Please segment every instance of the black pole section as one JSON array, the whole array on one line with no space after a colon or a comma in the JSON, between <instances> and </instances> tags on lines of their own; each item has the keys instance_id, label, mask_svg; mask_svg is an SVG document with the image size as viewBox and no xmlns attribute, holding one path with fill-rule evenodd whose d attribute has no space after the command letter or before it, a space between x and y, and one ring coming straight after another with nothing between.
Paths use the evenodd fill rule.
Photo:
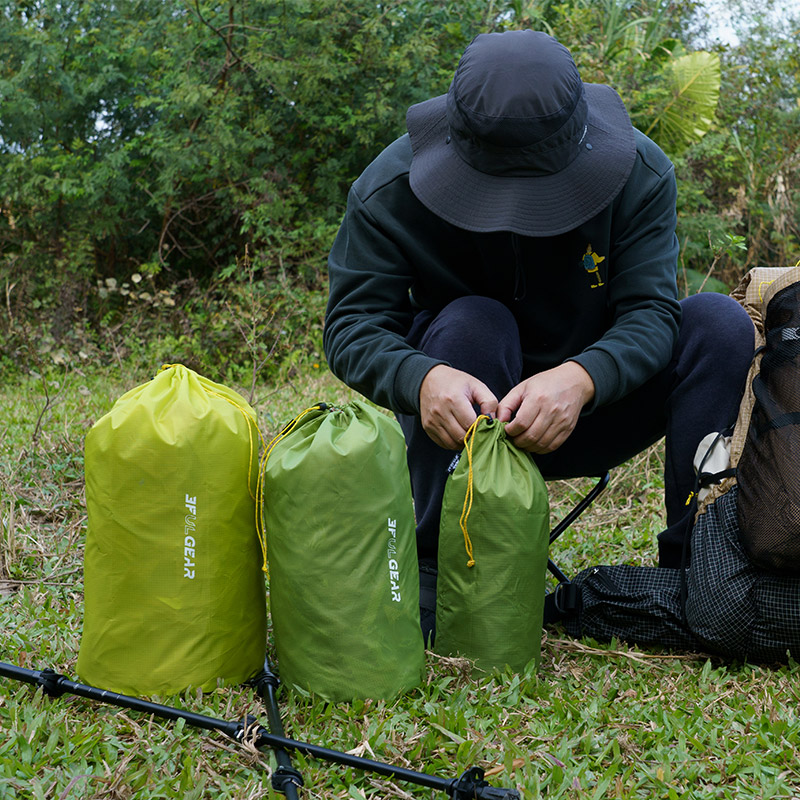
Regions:
<instances>
[{"instance_id":1,"label":"black pole section","mask_svg":"<svg viewBox=\"0 0 800 800\"><path fill-rule=\"evenodd\" d=\"M596 484L587 494L550 532L549 543L552 544L560 535L565 532L606 487L611 475L607 472L602 476L600 476ZM552 560L548 558L547 568L560 584L569 584L569 579Z\"/></svg>"},{"instance_id":2,"label":"black pole section","mask_svg":"<svg viewBox=\"0 0 800 800\"><path fill-rule=\"evenodd\" d=\"M483 769L473 766L456 779L447 779L355 756L342 752L272 734L259 725L250 717L243 723L229 722L78 683L48 669L36 672L0 661L0 675L41 687L45 693L53 697L71 694L174 721L182 719L188 724L201 729L218 731L239 742L254 734L256 748L268 747L296 751L320 760L336 763L445 792L454 800L521 800L516 789L494 788L485 783Z\"/></svg>"},{"instance_id":3,"label":"black pole section","mask_svg":"<svg viewBox=\"0 0 800 800\"><path fill-rule=\"evenodd\" d=\"M270 732L278 736L284 736L284 731L277 701L277 692L279 684L279 679L272 669L266 656L262 672L249 681L248 685L253 687L261 698L267 711L269 728ZM275 790L284 794L288 800L299 800L297 788L303 786L303 779L301 773L293 767L289 754L284 748L277 747L274 751L278 766L272 777L272 785Z\"/></svg>"},{"instance_id":4,"label":"black pole section","mask_svg":"<svg viewBox=\"0 0 800 800\"><path fill-rule=\"evenodd\" d=\"M607 486L610 479L610 473L606 472L604 475L599 477L597 483L586 495L550 532L549 541L551 545L586 509Z\"/></svg>"}]
</instances>

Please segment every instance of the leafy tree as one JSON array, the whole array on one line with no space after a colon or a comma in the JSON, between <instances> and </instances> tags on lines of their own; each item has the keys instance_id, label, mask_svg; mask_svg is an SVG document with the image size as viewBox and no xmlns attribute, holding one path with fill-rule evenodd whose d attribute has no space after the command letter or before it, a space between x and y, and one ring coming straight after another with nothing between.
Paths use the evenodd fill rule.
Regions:
<instances>
[{"instance_id":1,"label":"leafy tree","mask_svg":"<svg viewBox=\"0 0 800 800\"><path fill-rule=\"evenodd\" d=\"M157 276L161 286L190 286L225 274L235 281L235 265L248 246L252 265L265 274L265 294L279 295L295 275L317 284L349 183L380 149L403 130L406 106L446 88L455 58L472 35L492 24L484 2L375 4L364 0L227 0L32 0L22 3L0 0L0 45L7 56L0 65L0 91L6 99L0 124L0 279L5 282L9 310L47 309L55 336L64 335L84 313L100 324L125 305L121 293L107 291L109 279L124 285L133 273Z\"/></svg>"},{"instance_id":2,"label":"leafy tree","mask_svg":"<svg viewBox=\"0 0 800 800\"><path fill-rule=\"evenodd\" d=\"M732 15L740 39L735 45L719 46L722 63L721 98L713 132L689 151L679 164L680 179L691 190L682 209L686 259L699 265L710 257L703 238L720 241L726 234L744 236L748 252L738 252L721 260L717 274L729 285L733 285L749 267L757 265L781 266L796 263L800 257L800 144L797 134L800 116L800 18L786 9L780 18L771 13L772 3L748 3Z\"/></svg>"},{"instance_id":3,"label":"leafy tree","mask_svg":"<svg viewBox=\"0 0 800 800\"><path fill-rule=\"evenodd\" d=\"M101 328L117 320L135 298L153 306L160 290L170 290L172 337L198 336L198 350L235 347L219 318L229 298L255 285L269 311L264 317L285 320L289 303L304 313L304 289L324 286L324 259L342 212L348 186L380 149L405 130L405 110L411 104L447 90L458 57L472 37L481 31L531 27L552 31L573 51L585 80L612 84L624 98L635 124L657 139L678 164L684 266L702 269L714 242L733 234L747 237L750 261L785 261L797 239L797 37L768 27L751 30L741 48L698 53L692 43L694 0L413 0L382 3L349 0L0 0L0 281L5 293L4 325L37 307L45 311L57 338L83 320ZM717 118L712 118L719 83L722 98Z\"/></svg>"},{"instance_id":4,"label":"leafy tree","mask_svg":"<svg viewBox=\"0 0 800 800\"><path fill-rule=\"evenodd\" d=\"M446 62L462 41L461 18L478 4L449 15L449 27L419 36L430 17L425 4L380 7L364 2L232 0L226 3L141 0L32 0L0 2L0 43L5 57L0 68L0 87L4 100L0 131L0 196L3 210L0 249L5 265L30 282L30 290L44 302L55 287L97 276L126 277L132 270L210 273L241 251L242 231L277 249L279 258L303 258L308 231L294 232L320 214L329 222L335 214L325 213L371 154L400 130L404 106L425 95L437 78L439 50L446 50Z\"/></svg>"}]
</instances>

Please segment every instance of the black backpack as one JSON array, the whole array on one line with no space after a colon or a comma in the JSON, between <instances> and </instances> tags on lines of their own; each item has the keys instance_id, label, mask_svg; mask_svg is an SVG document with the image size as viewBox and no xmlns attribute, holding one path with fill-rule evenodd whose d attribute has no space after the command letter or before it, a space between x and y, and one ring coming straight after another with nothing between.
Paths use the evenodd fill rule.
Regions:
<instances>
[{"instance_id":1,"label":"black backpack","mask_svg":"<svg viewBox=\"0 0 800 800\"><path fill-rule=\"evenodd\" d=\"M781 269L758 268L750 271L732 295L744 305L756 327L757 348L734 430L707 437L695 461L697 472L696 517L691 536L691 564L678 569L622 565L593 567L578 574L571 583L574 605L561 620L569 635L607 641L614 638L645 646L653 645L706 652L751 661L785 661L788 655L800 658L800 465L796 462L800 448L800 267ZM723 448L726 452L722 468L709 472L704 468Z\"/></svg>"}]
</instances>

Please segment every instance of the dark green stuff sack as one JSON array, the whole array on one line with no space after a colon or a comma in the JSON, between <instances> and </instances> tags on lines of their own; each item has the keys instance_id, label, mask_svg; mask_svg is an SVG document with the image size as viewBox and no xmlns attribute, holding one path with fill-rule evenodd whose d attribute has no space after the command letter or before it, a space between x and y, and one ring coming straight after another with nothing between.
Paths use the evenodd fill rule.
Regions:
<instances>
[{"instance_id":1,"label":"dark green stuff sack","mask_svg":"<svg viewBox=\"0 0 800 800\"><path fill-rule=\"evenodd\" d=\"M465 447L445 487L440 525L435 648L439 654L471 658L482 669L510 667L519 672L534 658L538 666L540 656L544 594L549 541L549 502L545 483L531 457L506 438L504 424L481 415L465 437Z\"/></svg>"},{"instance_id":2,"label":"dark green stuff sack","mask_svg":"<svg viewBox=\"0 0 800 800\"><path fill-rule=\"evenodd\" d=\"M295 685L335 702L362 698L387 699L420 684L424 671L424 652L418 612L419 585L413 508L403 435L396 420L356 400L342 408L320 404L300 414L269 446L265 458L263 487L271 613L279 669L285 685Z\"/></svg>"}]
</instances>

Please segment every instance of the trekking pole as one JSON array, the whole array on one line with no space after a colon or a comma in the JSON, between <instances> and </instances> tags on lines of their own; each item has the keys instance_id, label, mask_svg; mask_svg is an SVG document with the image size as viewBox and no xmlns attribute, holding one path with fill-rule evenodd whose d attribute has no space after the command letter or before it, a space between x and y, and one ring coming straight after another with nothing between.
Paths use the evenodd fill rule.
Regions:
<instances>
[{"instance_id":1,"label":"trekking pole","mask_svg":"<svg viewBox=\"0 0 800 800\"><path fill-rule=\"evenodd\" d=\"M448 779L399 767L276 735L257 725L257 721L249 716L242 722L230 722L147 701L75 682L51 670L30 670L0 661L0 675L39 687L52 698L70 694L174 721L183 720L187 724L200 729L217 731L240 743L252 736L255 748L269 747L296 751L320 760L331 762L429 788L446 792L453 800L520 800L520 793L515 789L490 787L484 779L484 771L479 767L470 767L458 778Z\"/></svg>"},{"instance_id":2,"label":"trekking pole","mask_svg":"<svg viewBox=\"0 0 800 800\"><path fill-rule=\"evenodd\" d=\"M246 683L254 688L261 698L267 711L269 727L271 733L278 736L285 736L277 701L277 690L279 686L279 679L272 669L266 656L262 672ZM278 767L272 775L272 785L275 790L284 794L288 800L299 800L297 788L303 786L303 781L301 773L293 767L288 752L283 747L275 747L274 751Z\"/></svg>"}]
</instances>

